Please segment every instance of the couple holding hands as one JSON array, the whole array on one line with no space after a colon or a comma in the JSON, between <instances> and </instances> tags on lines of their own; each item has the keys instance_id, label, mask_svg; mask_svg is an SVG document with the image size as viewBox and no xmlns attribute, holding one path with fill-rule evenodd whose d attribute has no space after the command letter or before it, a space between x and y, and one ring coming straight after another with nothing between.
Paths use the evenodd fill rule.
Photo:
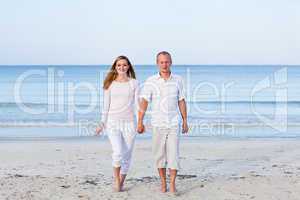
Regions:
<instances>
[{"instance_id":1,"label":"couple holding hands","mask_svg":"<svg viewBox=\"0 0 300 200\"><path fill-rule=\"evenodd\" d=\"M152 130L148 130L152 133L152 148L155 164L161 180L161 192L167 192L166 173L166 168L169 168L170 180L170 185L169 192L176 193L175 181L179 167L179 140L180 132L186 134L188 131L184 84L182 78L178 75L171 73L172 59L170 53L163 51L157 54L156 60L159 71L158 73L148 78L140 91L139 86L134 69L128 58L124 56L119 56L114 62L104 81L103 87L104 91L103 111L100 124L96 129L97 136L105 129L112 147L112 160L115 184L115 190L119 192L123 189L125 179L129 169L136 133L142 134L145 130L143 121L145 113L149 104L151 104L151 120Z\"/></svg>"}]
</instances>

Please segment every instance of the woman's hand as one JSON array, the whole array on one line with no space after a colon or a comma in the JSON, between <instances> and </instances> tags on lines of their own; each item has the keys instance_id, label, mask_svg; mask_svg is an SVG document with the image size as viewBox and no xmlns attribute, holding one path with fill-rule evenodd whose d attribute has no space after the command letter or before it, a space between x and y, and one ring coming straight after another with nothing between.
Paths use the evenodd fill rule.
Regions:
<instances>
[{"instance_id":1,"label":"woman's hand","mask_svg":"<svg viewBox=\"0 0 300 200\"><path fill-rule=\"evenodd\" d=\"M102 122L100 125L96 127L96 131L94 132L96 132L96 136L100 135L104 128L104 124Z\"/></svg>"}]
</instances>

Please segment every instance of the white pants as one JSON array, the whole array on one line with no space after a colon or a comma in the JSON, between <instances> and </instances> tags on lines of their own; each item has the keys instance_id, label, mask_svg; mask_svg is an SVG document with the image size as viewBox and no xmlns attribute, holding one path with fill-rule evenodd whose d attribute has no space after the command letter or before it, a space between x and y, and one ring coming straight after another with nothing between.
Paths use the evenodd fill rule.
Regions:
<instances>
[{"instance_id":1,"label":"white pants","mask_svg":"<svg viewBox=\"0 0 300 200\"><path fill-rule=\"evenodd\" d=\"M115 167L121 167L121 174L127 174L128 171L130 166L132 154L136 133L136 126L134 121L116 120L108 120L106 128L107 134L111 144L113 153L112 154L112 166Z\"/></svg>"}]
</instances>

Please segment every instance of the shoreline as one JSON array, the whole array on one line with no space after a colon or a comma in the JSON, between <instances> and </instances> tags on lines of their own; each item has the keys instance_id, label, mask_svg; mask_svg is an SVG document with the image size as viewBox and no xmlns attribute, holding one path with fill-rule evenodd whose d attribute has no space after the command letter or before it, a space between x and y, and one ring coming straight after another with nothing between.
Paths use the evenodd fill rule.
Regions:
<instances>
[{"instance_id":1,"label":"shoreline","mask_svg":"<svg viewBox=\"0 0 300 200\"><path fill-rule=\"evenodd\" d=\"M22 142L49 141L53 141L72 142L70 141L79 142L108 142L108 139L106 135L104 136L42 136L38 137L34 136L0 136L0 143L11 142ZM213 140L216 141L221 141L226 140L231 141L258 140L256 141L262 140L266 141L271 140L275 140L274 141L278 140L282 141L283 140L291 140L295 141L300 140L300 136L296 135L296 136L287 135L287 136L282 135L278 136L199 136L181 135L179 139L184 140L191 142L211 141ZM152 138L151 134L143 135L138 135L137 133L136 140L151 140Z\"/></svg>"}]
</instances>

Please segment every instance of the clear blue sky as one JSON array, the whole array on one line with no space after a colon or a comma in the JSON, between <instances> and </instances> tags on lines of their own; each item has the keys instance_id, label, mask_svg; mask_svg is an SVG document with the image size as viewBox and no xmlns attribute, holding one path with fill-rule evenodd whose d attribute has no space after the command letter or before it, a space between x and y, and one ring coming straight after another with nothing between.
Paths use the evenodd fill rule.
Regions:
<instances>
[{"instance_id":1,"label":"clear blue sky","mask_svg":"<svg viewBox=\"0 0 300 200\"><path fill-rule=\"evenodd\" d=\"M161 50L167 50L172 53L176 64L300 64L300 0L185 0L174 0L170 1L158 0L145 1L137 0L111 0L107 1L97 0L51 0L47 1L39 0L0 0L0 64L110 64L117 55L125 54L136 64L154 64L156 53Z\"/></svg>"}]
</instances>

